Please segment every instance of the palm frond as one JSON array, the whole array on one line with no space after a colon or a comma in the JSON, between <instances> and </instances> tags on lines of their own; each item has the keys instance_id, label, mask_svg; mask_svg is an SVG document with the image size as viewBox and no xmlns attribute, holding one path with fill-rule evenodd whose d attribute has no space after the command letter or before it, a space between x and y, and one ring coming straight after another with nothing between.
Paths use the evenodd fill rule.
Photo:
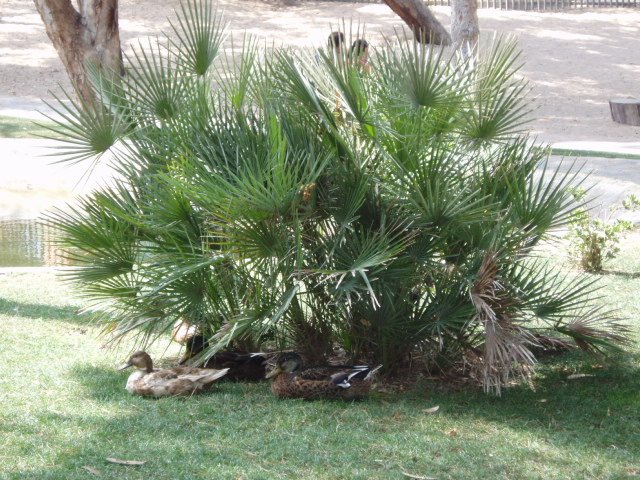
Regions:
<instances>
[{"instance_id":1,"label":"palm frond","mask_svg":"<svg viewBox=\"0 0 640 480\"><path fill-rule=\"evenodd\" d=\"M131 67L126 78L126 93L128 101L136 105L138 114L147 125L153 125L157 122L166 122L177 117L190 103L198 84L197 80L186 74L176 65L171 53L163 48L158 40L153 44L150 40L146 49L141 45L130 54L125 56Z\"/></svg>"},{"instance_id":2,"label":"palm frond","mask_svg":"<svg viewBox=\"0 0 640 480\"><path fill-rule=\"evenodd\" d=\"M472 80L471 86L472 98L465 113L464 122L460 127L461 134L476 143L482 143L490 140L499 141L514 136L522 131L522 127L527 123L531 110L530 103L525 100L529 88L527 82L522 78L516 78L514 74L520 68L515 41L497 38L492 47L487 49L488 55L481 56L477 64L470 63L469 75Z\"/></svg>"},{"instance_id":3,"label":"palm frond","mask_svg":"<svg viewBox=\"0 0 640 480\"><path fill-rule=\"evenodd\" d=\"M629 326L622 322L615 312L598 306L584 308L568 322L556 326L556 330L574 339L579 348L591 353L604 353L608 351L619 352L623 346L630 344L629 336L631 332Z\"/></svg>"},{"instance_id":4,"label":"palm frond","mask_svg":"<svg viewBox=\"0 0 640 480\"><path fill-rule=\"evenodd\" d=\"M55 153L50 154L60 158L60 162L76 163L89 160L95 161L104 153L108 151L130 131L130 120L116 112L112 112L105 106L97 103L93 104L86 100L73 98L64 91L63 98L51 93L58 104L44 102L56 115L46 115L53 124L49 125L41 124L43 128L51 131L52 135L43 137L56 141Z\"/></svg>"},{"instance_id":5,"label":"palm frond","mask_svg":"<svg viewBox=\"0 0 640 480\"><path fill-rule=\"evenodd\" d=\"M181 65L187 67L189 71L199 76L204 76L214 62L226 37L226 29L223 23L223 16L211 2L207 1L183 0L180 4L179 9L176 13L176 22L169 22L177 40L170 40L175 49Z\"/></svg>"},{"instance_id":6,"label":"palm frond","mask_svg":"<svg viewBox=\"0 0 640 480\"><path fill-rule=\"evenodd\" d=\"M251 335L265 336L269 334L285 316L300 289L300 284L294 284L276 298L273 298L267 308L248 310L232 319L219 330L214 336L215 345L212 353L219 350L227 347L235 340L244 336Z\"/></svg>"},{"instance_id":7,"label":"palm frond","mask_svg":"<svg viewBox=\"0 0 640 480\"><path fill-rule=\"evenodd\" d=\"M251 95L258 98L261 96L253 90L261 88L261 83L265 81L266 74L263 67L258 61L259 51L256 39L245 34L241 47L237 53L233 37L231 39L230 54L224 56L225 68L216 72L216 78L224 94L224 98L238 111L246 107L251 99Z\"/></svg>"},{"instance_id":8,"label":"palm frond","mask_svg":"<svg viewBox=\"0 0 640 480\"><path fill-rule=\"evenodd\" d=\"M532 340L531 334L526 330L517 326L514 322L513 318L519 303L519 299L513 296L500 277L499 257L496 252L488 252L483 259L470 290L471 301L476 311L476 321L482 325L484 330L484 351L482 356L481 369L482 381L486 391L494 390L499 395L501 387L509 380L511 375L515 372L525 376L535 363L535 358L527 346Z\"/></svg>"}]
</instances>

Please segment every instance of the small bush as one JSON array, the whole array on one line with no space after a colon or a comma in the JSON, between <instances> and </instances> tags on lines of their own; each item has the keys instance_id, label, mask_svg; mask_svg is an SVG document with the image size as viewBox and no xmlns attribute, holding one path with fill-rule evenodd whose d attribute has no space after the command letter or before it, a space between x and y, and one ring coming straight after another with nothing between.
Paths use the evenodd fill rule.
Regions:
<instances>
[{"instance_id":1,"label":"small bush","mask_svg":"<svg viewBox=\"0 0 640 480\"><path fill-rule=\"evenodd\" d=\"M633 223L626 220L617 219L613 221L592 217L587 209L583 207L579 207L572 212L569 224L569 232L568 237L570 241L571 252L585 271L590 272L601 272L603 268L603 261L614 258L619 252L618 245L624 234L633 228ZM623 202L623 206L627 209L633 209L639 202L635 196L629 196ZM576 202L583 202L586 192L582 189L574 189L573 194Z\"/></svg>"},{"instance_id":2,"label":"small bush","mask_svg":"<svg viewBox=\"0 0 640 480\"><path fill-rule=\"evenodd\" d=\"M575 175L551 171L541 150L530 145L522 130L528 112L526 83L516 76L518 56L513 42L502 41L468 59L400 37L376 48L370 74L354 66L345 49L339 58L324 50L260 49L250 40L236 56L218 59L223 30L210 3L187 3L183 5L172 42L159 42L152 52L137 52L130 58L128 75L116 84L96 73L95 85L99 106L83 113L80 108L68 129L67 157L91 159L116 145L119 178L68 210L51 215L71 256L81 266L70 275L103 312L114 338L135 333L143 345L159 338L179 318L196 325L211 339L209 353L229 345L297 349L319 362L338 344L354 359L382 362L389 370L407 363L416 345L427 345L434 356L450 353L454 362L467 352L475 352L486 388L498 390L513 375L527 372L535 360L529 346L537 342L535 334L540 328L578 339L584 347L601 349L623 340L624 330L608 312L589 302L595 287L588 277L570 281L529 255L550 229L566 223L572 201L567 187Z\"/></svg>"}]
</instances>

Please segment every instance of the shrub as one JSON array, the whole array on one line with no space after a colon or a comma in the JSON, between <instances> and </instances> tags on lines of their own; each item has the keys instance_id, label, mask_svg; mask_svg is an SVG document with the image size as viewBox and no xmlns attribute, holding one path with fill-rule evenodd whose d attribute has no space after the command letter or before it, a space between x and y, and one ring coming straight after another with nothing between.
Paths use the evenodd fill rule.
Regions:
<instances>
[{"instance_id":1,"label":"shrub","mask_svg":"<svg viewBox=\"0 0 640 480\"><path fill-rule=\"evenodd\" d=\"M588 272L601 272L603 268L603 261L614 258L619 251L618 244L625 233L632 229L634 223L621 219L610 220L590 216L588 209L581 205L571 213L568 236L570 243L572 255L578 260L581 267ZM638 202L633 194L623 200L624 209L634 209ZM572 193L576 202L583 202L586 192L582 189L574 189Z\"/></svg>"},{"instance_id":2,"label":"shrub","mask_svg":"<svg viewBox=\"0 0 640 480\"><path fill-rule=\"evenodd\" d=\"M114 338L135 332L142 344L155 340L179 318L197 325L211 337L207 354L227 346L258 347L267 340L273 348L294 347L318 362L337 344L355 358L383 362L389 370L404 364L417 345L458 358L471 350L479 356L485 387L498 390L512 374L525 372L535 361L528 345L537 343L535 333L544 329L578 339L583 346L601 349L623 340L623 329L609 313L587 302L596 287L588 277L570 281L529 255L548 230L563 224L570 214L571 196L566 187L574 176L550 170L541 151L520 135L527 113L526 84L515 76L517 56L514 43L503 40L468 60L400 37L377 49L369 75L324 50L261 49L248 39L239 54L215 62L223 36L220 19L208 3L187 3L183 5L168 48L160 41L151 52L136 51L129 59L128 75L116 84L95 72L95 90L100 101L89 110L66 113L71 125L58 127L70 137L62 154L78 160L113 150L118 177L71 209L55 211L50 218L62 231L69 254L80 266L70 275L103 312Z\"/></svg>"}]
</instances>

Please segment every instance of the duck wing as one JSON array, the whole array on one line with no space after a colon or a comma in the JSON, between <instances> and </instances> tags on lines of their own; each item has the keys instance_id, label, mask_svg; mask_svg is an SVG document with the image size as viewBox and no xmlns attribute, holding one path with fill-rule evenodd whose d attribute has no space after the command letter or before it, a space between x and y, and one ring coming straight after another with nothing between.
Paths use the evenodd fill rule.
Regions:
<instances>
[{"instance_id":1,"label":"duck wing","mask_svg":"<svg viewBox=\"0 0 640 480\"><path fill-rule=\"evenodd\" d=\"M188 395L202 391L209 387L218 379L226 375L228 369L219 370L209 369L201 369L186 367L172 369L158 370L146 375L137 382L136 389L140 394L159 397L165 396Z\"/></svg>"},{"instance_id":2,"label":"duck wing","mask_svg":"<svg viewBox=\"0 0 640 480\"><path fill-rule=\"evenodd\" d=\"M264 379L266 371L266 357L260 353L253 353L230 351L222 351L217 353L207 360L204 366L208 368L229 368L229 372L225 378L230 380L247 381L256 381Z\"/></svg>"},{"instance_id":3,"label":"duck wing","mask_svg":"<svg viewBox=\"0 0 640 480\"><path fill-rule=\"evenodd\" d=\"M314 368L309 368L298 373L289 374L277 379L272 385L272 391L282 397L297 397L309 399L326 398L335 398L356 399L363 398L368 393L370 386L370 379L371 368L367 366L346 367L342 366L325 366Z\"/></svg>"},{"instance_id":4,"label":"duck wing","mask_svg":"<svg viewBox=\"0 0 640 480\"><path fill-rule=\"evenodd\" d=\"M352 381L356 380L363 381L369 379L382 366L379 366L374 369L366 365L348 366L338 365L340 366L327 366L307 369L299 373L296 377L302 380L327 382L342 388L349 388Z\"/></svg>"},{"instance_id":5,"label":"duck wing","mask_svg":"<svg viewBox=\"0 0 640 480\"><path fill-rule=\"evenodd\" d=\"M205 365L208 369L209 367L222 368L236 368L248 365L260 365L264 362L266 362L266 357L260 353L252 353L229 351L220 351L215 354L206 361Z\"/></svg>"}]
</instances>

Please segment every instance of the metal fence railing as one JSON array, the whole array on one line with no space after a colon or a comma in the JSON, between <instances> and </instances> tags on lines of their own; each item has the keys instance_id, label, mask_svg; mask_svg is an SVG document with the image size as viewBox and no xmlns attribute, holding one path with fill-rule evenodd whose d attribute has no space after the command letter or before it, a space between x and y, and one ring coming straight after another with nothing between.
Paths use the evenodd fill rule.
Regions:
<instances>
[{"instance_id":1,"label":"metal fence railing","mask_svg":"<svg viewBox=\"0 0 640 480\"><path fill-rule=\"evenodd\" d=\"M611 8L615 7L634 8L640 7L640 0L478 0L478 8L493 8L509 10L543 11L548 10L560 10L584 8ZM450 6L450 0L426 0L427 5L442 6Z\"/></svg>"},{"instance_id":2,"label":"metal fence railing","mask_svg":"<svg viewBox=\"0 0 640 480\"><path fill-rule=\"evenodd\" d=\"M478 8L493 8L507 10L542 11L552 11L587 8L613 8L617 7L626 8L640 8L640 0L477 0L478 4ZM425 0L425 3L430 6L450 6L450 0ZM382 3L383 0L349 0L359 3ZM332 0L335 1L345 1L343 0Z\"/></svg>"}]
</instances>

